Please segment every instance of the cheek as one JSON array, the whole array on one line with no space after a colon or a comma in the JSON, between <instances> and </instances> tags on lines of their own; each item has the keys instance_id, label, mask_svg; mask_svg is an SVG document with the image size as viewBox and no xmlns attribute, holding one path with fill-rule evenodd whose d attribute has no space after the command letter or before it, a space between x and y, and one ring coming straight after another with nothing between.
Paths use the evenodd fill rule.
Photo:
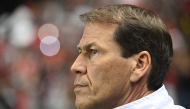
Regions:
<instances>
[{"instance_id":1,"label":"cheek","mask_svg":"<svg viewBox=\"0 0 190 109\"><path fill-rule=\"evenodd\" d=\"M92 88L92 92L95 94L100 93L110 92L110 90L114 90L112 89L120 85L119 82L120 81L127 82L128 80L129 74L127 70L128 70L128 67L126 67L126 64L121 61L120 61L117 59L109 59L109 61L99 61L98 63L94 63L91 65L90 66L92 67L89 67L89 72L88 76L90 81L91 81Z\"/></svg>"},{"instance_id":2,"label":"cheek","mask_svg":"<svg viewBox=\"0 0 190 109\"><path fill-rule=\"evenodd\" d=\"M91 79L92 83L104 83L104 82L109 80L111 74L112 75L113 75L112 71L114 68L114 64L110 64L110 61L100 61L97 63L98 62L91 64L93 65L89 65L92 67L89 67L89 78Z\"/></svg>"}]
</instances>

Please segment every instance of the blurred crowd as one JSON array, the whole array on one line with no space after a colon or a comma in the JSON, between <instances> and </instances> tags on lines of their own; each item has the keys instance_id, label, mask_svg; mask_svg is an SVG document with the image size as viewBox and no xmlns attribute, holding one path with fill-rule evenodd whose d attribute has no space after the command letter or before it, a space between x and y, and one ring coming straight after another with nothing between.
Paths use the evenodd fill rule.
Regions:
<instances>
[{"instance_id":1,"label":"blurred crowd","mask_svg":"<svg viewBox=\"0 0 190 109\"><path fill-rule=\"evenodd\" d=\"M75 75L70 72L70 67L78 54L76 47L81 36L82 36L84 25L79 19L79 15L99 7L112 4L118 4L122 3L135 5L152 10L158 14L162 18L169 29L172 36L174 52L174 56L172 64L164 83L168 89L169 93L174 99L175 103L190 109L190 0L18 0L14 1L10 0L5 1L0 3L0 78L0 109L76 109L74 104L75 96L73 92L73 83ZM55 56L45 56L40 50L40 41L37 34L39 29L43 24L53 24L58 28L59 32L60 50Z\"/></svg>"}]
</instances>

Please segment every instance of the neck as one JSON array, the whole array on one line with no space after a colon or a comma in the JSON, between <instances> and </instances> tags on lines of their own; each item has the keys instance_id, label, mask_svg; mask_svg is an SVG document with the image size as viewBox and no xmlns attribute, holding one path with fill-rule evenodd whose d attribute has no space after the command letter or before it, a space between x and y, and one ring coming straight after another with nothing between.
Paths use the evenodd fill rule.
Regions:
<instances>
[{"instance_id":1,"label":"neck","mask_svg":"<svg viewBox=\"0 0 190 109\"><path fill-rule=\"evenodd\" d=\"M154 91L148 90L147 85L144 85L140 87L141 86L135 85L137 86L132 87L131 93L130 94L126 99L124 103L125 104L132 102L139 99L152 93Z\"/></svg>"},{"instance_id":2,"label":"neck","mask_svg":"<svg viewBox=\"0 0 190 109\"><path fill-rule=\"evenodd\" d=\"M128 93L122 92L124 93L125 93L125 94L121 100L118 104L118 106L124 105L139 99L152 93L153 92L155 91L148 90L148 88L146 84L142 84L145 82L140 81L136 83L132 83L130 89L126 89L129 91Z\"/></svg>"}]
</instances>

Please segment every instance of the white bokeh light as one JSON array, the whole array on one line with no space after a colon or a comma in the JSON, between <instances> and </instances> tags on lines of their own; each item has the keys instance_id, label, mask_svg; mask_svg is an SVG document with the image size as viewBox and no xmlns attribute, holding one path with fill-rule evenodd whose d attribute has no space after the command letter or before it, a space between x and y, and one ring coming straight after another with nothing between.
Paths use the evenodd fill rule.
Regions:
<instances>
[{"instance_id":1,"label":"white bokeh light","mask_svg":"<svg viewBox=\"0 0 190 109\"><path fill-rule=\"evenodd\" d=\"M12 31L10 33L10 38L9 40L12 45L16 47L27 47L29 46L35 41L36 37L34 37L34 26L31 21L26 19L21 19L23 20L20 20L14 23L14 25L12 25Z\"/></svg>"},{"instance_id":2,"label":"white bokeh light","mask_svg":"<svg viewBox=\"0 0 190 109\"><path fill-rule=\"evenodd\" d=\"M48 44L52 44L56 42L57 41L59 40L55 37L53 36L48 36L44 37L41 41L41 43Z\"/></svg>"},{"instance_id":3,"label":"white bokeh light","mask_svg":"<svg viewBox=\"0 0 190 109\"><path fill-rule=\"evenodd\" d=\"M38 31L38 37L41 41L44 37L49 36L53 36L57 38L58 38L59 34L58 28L54 25L52 24L45 24L41 26Z\"/></svg>"},{"instance_id":4,"label":"white bokeh light","mask_svg":"<svg viewBox=\"0 0 190 109\"><path fill-rule=\"evenodd\" d=\"M53 56L57 54L59 52L60 48L60 43L58 39L56 37L52 36L47 36L43 38L40 43L40 49L43 54L47 56Z\"/></svg>"}]
</instances>

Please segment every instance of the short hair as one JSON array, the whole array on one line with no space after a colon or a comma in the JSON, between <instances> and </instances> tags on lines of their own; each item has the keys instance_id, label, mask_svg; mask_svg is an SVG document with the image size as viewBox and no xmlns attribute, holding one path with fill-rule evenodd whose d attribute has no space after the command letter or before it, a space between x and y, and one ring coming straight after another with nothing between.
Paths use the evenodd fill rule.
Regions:
<instances>
[{"instance_id":1,"label":"short hair","mask_svg":"<svg viewBox=\"0 0 190 109\"><path fill-rule=\"evenodd\" d=\"M158 15L151 11L135 6L127 4L114 4L116 5L111 5L103 7L96 9L84 14L80 15L80 19L85 22L88 23L90 22L95 23L102 23L115 24L119 25L117 26L113 36L115 41L120 45L121 49L121 55L125 58L127 58L142 51L147 51L150 53L152 66L147 82L147 86L149 90L156 90L162 86L165 77L167 73L171 63L173 54L172 42L171 37L165 25L162 21L158 16Z\"/></svg>"}]
</instances>

